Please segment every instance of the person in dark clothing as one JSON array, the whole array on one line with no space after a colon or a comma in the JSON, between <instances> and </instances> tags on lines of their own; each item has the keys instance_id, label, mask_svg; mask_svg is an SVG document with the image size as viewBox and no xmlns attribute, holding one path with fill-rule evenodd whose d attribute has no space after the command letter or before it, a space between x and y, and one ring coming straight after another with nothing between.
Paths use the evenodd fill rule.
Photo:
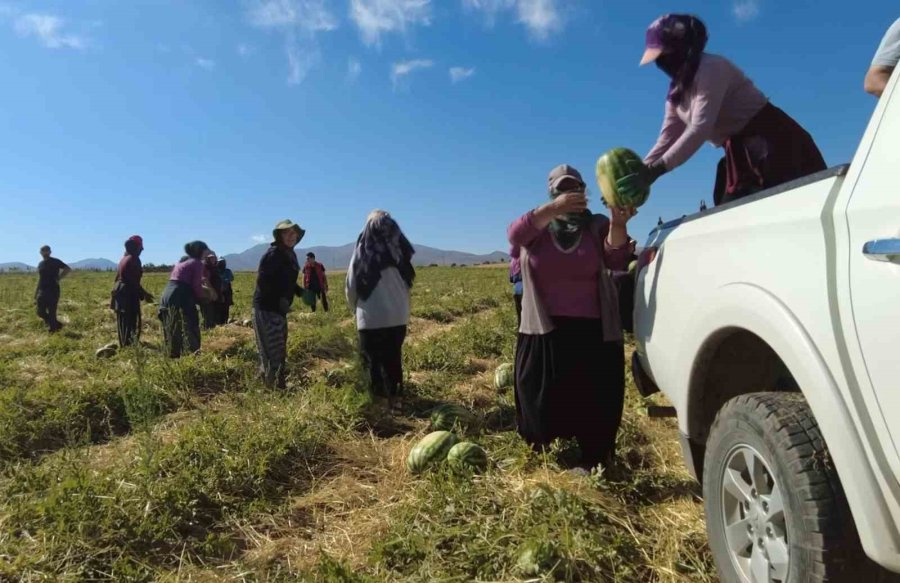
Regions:
<instances>
[{"instance_id":1,"label":"person in dark clothing","mask_svg":"<svg viewBox=\"0 0 900 583\"><path fill-rule=\"evenodd\" d=\"M177 358L182 355L186 346L188 352L195 353L199 351L201 342L200 325L196 304L208 302L214 295L206 283L204 277L204 261L209 252L208 246L202 241L194 241L185 245L186 259L176 264L171 273L169 281L161 296L159 304L159 317L162 322L167 353L172 358Z\"/></svg>"},{"instance_id":2,"label":"person in dark clothing","mask_svg":"<svg viewBox=\"0 0 900 583\"><path fill-rule=\"evenodd\" d=\"M50 333L54 333L61 329L62 325L57 318L57 309L61 292L59 282L71 272L71 268L60 260L51 256L51 248L46 245L40 248L42 259L37 268L39 279L35 294L37 314L46 324Z\"/></svg>"},{"instance_id":3,"label":"person in dark clothing","mask_svg":"<svg viewBox=\"0 0 900 583\"><path fill-rule=\"evenodd\" d=\"M316 310L316 299L321 298L323 309L328 313L329 307L327 296L328 286L324 265L316 261L315 254L311 252L306 254L306 262L303 268L304 288L313 294L311 308L314 313Z\"/></svg>"},{"instance_id":4,"label":"person in dark clothing","mask_svg":"<svg viewBox=\"0 0 900 583\"><path fill-rule=\"evenodd\" d=\"M211 250L204 260L204 272L206 281L208 286L214 293L215 297L200 305L203 317L203 330L209 330L220 324L221 313L220 304L222 293L222 280L217 266L218 262L218 258L214 252Z\"/></svg>"},{"instance_id":5,"label":"person in dark clothing","mask_svg":"<svg viewBox=\"0 0 900 583\"><path fill-rule=\"evenodd\" d=\"M114 287L112 291L110 307L116 312L118 337L120 348L136 343L139 339L141 330L141 301L151 302L153 298L142 286L142 279L143 271L140 256L143 250L142 238L135 234L125 242L125 254L119 262L116 273Z\"/></svg>"},{"instance_id":6,"label":"person in dark clothing","mask_svg":"<svg viewBox=\"0 0 900 583\"><path fill-rule=\"evenodd\" d=\"M227 266L226 259L220 259L217 264L217 268L221 283L221 292L218 299L219 315L219 324L227 324L230 317L230 309L233 304L233 290L232 283L234 279L234 274Z\"/></svg>"},{"instance_id":7,"label":"person in dark clothing","mask_svg":"<svg viewBox=\"0 0 900 583\"><path fill-rule=\"evenodd\" d=\"M287 326L287 317L295 296L301 296L304 290L297 284L300 268L294 249L305 234L304 230L290 220L278 222L273 231L273 242L260 259L253 301L253 323L259 355L260 374L267 387L276 386L281 389L286 388Z\"/></svg>"}]
</instances>

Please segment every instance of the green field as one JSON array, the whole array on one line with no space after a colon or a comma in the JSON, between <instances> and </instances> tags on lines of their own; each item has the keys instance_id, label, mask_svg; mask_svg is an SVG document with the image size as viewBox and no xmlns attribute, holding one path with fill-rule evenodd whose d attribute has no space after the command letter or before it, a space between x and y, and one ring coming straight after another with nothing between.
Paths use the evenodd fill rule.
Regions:
<instances>
[{"instance_id":1,"label":"green field","mask_svg":"<svg viewBox=\"0 0 900 583\"><path fill-rule=\"evenodd\" d=\"M290 318L288 391L267 390L257 382L253 330L235 323L204 334L201 354L173 361L161 356L161 333L154 306L145 304L142 345L99 360L94 350L116 338L114 314L107 308L112 275L77 272L63 282L59 314L66 327L58 335L48 336L33 310L34 275L0 275L0 580L511 581L715 581L697 488L682 467L673 420L649 420L630 379L620 447L621 464L608 474L579 477L564 470L575 446L561 442L548 454L534 455L515 433L513 394L492 388L493 369L514 355L515 317L504 270L488 268L422 268L413 291L413 318L405 351L408 396L404 415L392 418L367 393L356 361L355 326L341 295L342 276L332 276L332 312L311 314L297 306ZM406 472L405 456L428 430L429 411L440 402L457 402L475 411L481 429L469 438L487 449L491 464L483 475L473 476L443 468L415 477ZM249 319L254 276L241 272L235 281L234 319ZM144 286L158 298L167 275L147 274Z\"/></svg>"}]
</instances>

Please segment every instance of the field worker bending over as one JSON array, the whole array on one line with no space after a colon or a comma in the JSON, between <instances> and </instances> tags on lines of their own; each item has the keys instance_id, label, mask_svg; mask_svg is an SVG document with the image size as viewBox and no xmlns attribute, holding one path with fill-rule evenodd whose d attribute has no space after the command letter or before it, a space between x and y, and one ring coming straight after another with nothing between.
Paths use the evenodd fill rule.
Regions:
<instances>
[{"instance_id":1,"label":"field worker bending over","mask_svg":"<svg viewBox=\"0 0 900 583\"><path fill-rule=\"evenodd\" d=\"M209 330L220 324L220 311L219 304L222 293L222 283L220 274L218 268L218 259L214 251L210 251L204 261L204 277L208 286L214 293L215 297L209 301L202 304L203 326L204 330Z\"/></svg>"},{"instance_id":2,"label":"field worker bending over","mask_svg":"<svg viewBox=\"0 0 900 583\"><path fill-rule=\"evenodd\" d=\"M297 282L300 272L300 267L294 249L306 232L298 225L289 220L278 222L273 231L273 241L260 260L253 302L253 323L259 355L260 374L267 387L276 386L281 389L286 388L286 365L288 332L287 319L295 295L300 296L303 291Z\"/></svg>"},{"instance_id":3,"label":"field worker bending over","mask_svg":"<svg viewBox=\"0 0 900 583\"><path fill-rule=\"evenodd\" d=\"M894 70L900 61L900 18L898 18L888 30L878 48L865 78L864 85L865 91L880 98Z\"/></svg>"},{"instance_id":4,"label":"field worker bending over","mask_svg":"<svg viewBox=\"0 0 900 583\"><path fill-rule=\"evenodd\" d=\"M416 275L411 261L415 251L395 220L386 211L376 210L370 213L355 246L347 272L345 290L348 304L355 313L361 355L369 373L371 389L376 396L387 396L389 409L393 414L402 412L403 379L402 360L402 346L406 335L410 312L410 291Z\"/></svg>"},{"instance_id":5,"label":"field worker bending over","mask_svg":"<svg viewBox=\"0 0 900 583\"><path fill-rule=\"evenodd\" d=\"M167 354L172 358L179 358L186 348L187 352L194 353L199 351L201 342L200 323L196 304L208 302L212 294L204 279L204 260L210 252L206 243L202 241L193 241L185 245L186 259L182 259L172 270L168 283L162 294L159 304L159 317L162 322Z\"/></svg>"},{"instance_id":6,"label":"field worker bending over","mask_svg":"<svg viewBox=\"0 0 900 583\"><path fill-rule=\"evenodd\" d=\"M118 263L114 286L111 295L111 302L110 307L116 312L119 347L124 347L138 342L140 337L142 318L140 301L152 302L152 295L142 288L142 281L143 271L140 256L143 250L142 238L135 234L124 243L125 253Z\"/></svg>"},{"instance_id":7,"label":"field worker bending over","mask_svg":"<svg viewBox=\"0 0 900 583\"><path fill-rule=\"evenodd\" d=\"M38 283L35 293L36 306L38 316L47 324L49 333L55 333L61 329L62 325L57 319L57 309L61 293L59 282L71 272L71 268L60 260L51 256L52 249L45 244L40 250L42 261L37 265L38 277Z\"/></svg>"},{"instance_id":8,"label":"field worker bending over","mask_svg":"<svg viewBox=\"0 0 900 583\"><path fill-rule=\"evenodd\" d=\"M619 189L644 191L659 177L685 163L708 141L725 150L725 157L719 162L713 197L716 206L770 187L826 169L825 161L811 136L790 116L770 103L767 98L740 69L724 57L704 52L708 38L705 25L695 16L680 14L668 14L655 20L646 31L646 46L641 65L652 62L671 79L666 99L663 125L656 144L646 156L643 165L637 164L633 174L619 179Z\"/></svg>"},{"instance_id":9,"label":"field worker bending over","mask_svg":"<svg viewBox=\"0 0 900 583\"><path fill-rule=\"evenodd\" d=\"M518 335L515 362L515 392L518 432L536 450L541 450L557 438L576 438L582 453L579 471L587 471L599 464L608 464L612 461L624 403L624 354L622 330L615 290L607 270L625 270L631 254L626 224L634 212L628 209L610 209L612 218L593 214L587 209L586 186L580 173L568 164L553 168L548 178L549 202L524 214L509 226L508 236L511 246L520 248L519 260L523 281L522 317Z\"/></svg>"}]
</instances>

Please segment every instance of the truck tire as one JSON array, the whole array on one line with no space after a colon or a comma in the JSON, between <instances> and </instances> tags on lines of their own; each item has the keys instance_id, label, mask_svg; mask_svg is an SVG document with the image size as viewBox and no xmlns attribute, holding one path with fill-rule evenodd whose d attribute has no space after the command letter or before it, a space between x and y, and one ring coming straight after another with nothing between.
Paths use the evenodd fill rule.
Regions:
<instances>
[{"instance_id":1,"label":"truck tire","mask_svg":"<svg viewBox=\"0 0 900 583\"><path fill-rule=\"evenodd\" d=\"M843 490L816 421L802 394L766 392L739 396L727 402L720 410L710 430L704 463L703 486L709 542L721 580L725 582L773 582L786 583L857 580L864 573L878 574L879 569L863 553Z\"/></svg>"}]
</instances>

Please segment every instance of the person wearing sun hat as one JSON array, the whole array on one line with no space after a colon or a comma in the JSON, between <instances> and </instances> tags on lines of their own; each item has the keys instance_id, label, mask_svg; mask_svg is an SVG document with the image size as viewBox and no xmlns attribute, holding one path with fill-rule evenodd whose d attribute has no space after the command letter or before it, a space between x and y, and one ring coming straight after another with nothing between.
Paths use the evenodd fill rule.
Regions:
<instances>
[{"instance_id":1,"label":"person wearing sun hat","mask_svg":"<svg viewBox=\"0 0 900 583\"><path fill-rule=\"evenodd\" d=\"M260 376L268 387L276 386L282 389L286 387L286 364L288 331L287 318L295 295L300 296L304 291L297 283L301 270L294 248L306 233L299 225L287 219L277 223L273 231L273 241L260 259L253 301L253 324L259 356Z\"/></svg>"},{"instance_id":2,"label":"person wearing sun hat","mask_svg":"<svg viewBox=\"0 0 900 583\"><path fill-rule=\"evenodd\" d=\"M587 207L586 186L581 174L573 167L564 164L556 167L549 174L547 185L550 202L524 214L508 227L509 245L519 250L519 262L523 285L522 311L515 357L515 395L518 432L536 451L545 448L556 438L576 438L583 455L577 472L588 471L599 464L608 464L614 459L616 438L624 407L624 349L618 302L610 270L626 270L631 253L626 226L635 211L631 209L610 208L611 219L591 212Z\"/></svg>"},{"instance_id":3,"label":"person wearing sun hat","mask_svg":"<svg viewBox=\"0 0 900 583\"><path fill-rule=\"evenodd\" d=\"M719 205L827 168L824 159L810 134L785 112L771 104L768 99L739 68L726 58L705 52L708 36L704 23L695 16L683 14L667 14L652 22L646 32L645 49L640 65L654 63L670 79L662 128L656 143L645 158L644 164L631 164L633 172L617 181L619 189L643 191L662 175L677 168L693 156L706 141L724 149L725 154L718 166L713 199Z\"/></svg>"},{"instance_id":4,"label":"person wearing sun hat","mask_svg":"<svg viewBox=\"0 0 900 583\"><path fill-rule=\"evenodd\" d=\"M141 329L141 301L151 302L154 298L142 286L142 279L143 271L140 256L143 250L143 240L138 234L128 238L124 243L125 253L118 263L114 286L112 291L110 307L116 312L118 339L121 348L135 343L139 340Z\"/></svg>"}]
</instances>

